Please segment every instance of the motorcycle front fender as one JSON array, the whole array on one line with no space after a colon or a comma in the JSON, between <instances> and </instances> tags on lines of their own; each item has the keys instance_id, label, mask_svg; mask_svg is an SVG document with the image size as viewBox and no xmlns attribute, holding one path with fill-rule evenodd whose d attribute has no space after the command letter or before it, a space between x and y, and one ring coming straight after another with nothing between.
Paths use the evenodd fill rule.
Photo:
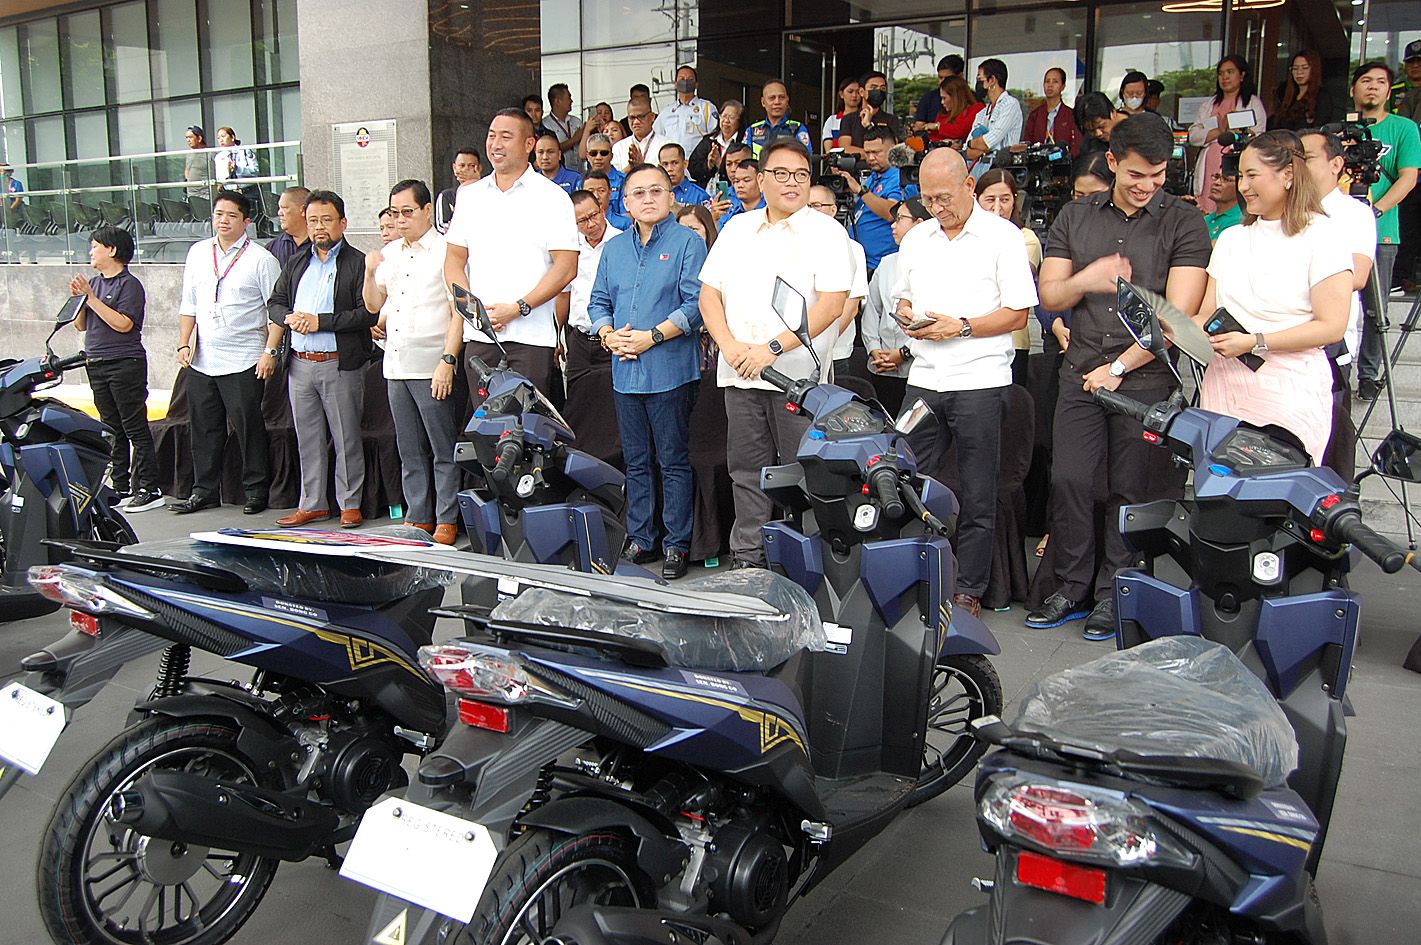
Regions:
<instances>
[{"instance_id":1,"label":"motorcycle front fender","mask_svg":"<svg viewBox=\"0 0 1421 945\"><path fill-rule=\"evenodd\" d=\"M940 656L970 655L998 655L1001 651L1000 644L985 623L962 607L954 606L946 637L940 651Z\"/></svg>"}]
</instances>

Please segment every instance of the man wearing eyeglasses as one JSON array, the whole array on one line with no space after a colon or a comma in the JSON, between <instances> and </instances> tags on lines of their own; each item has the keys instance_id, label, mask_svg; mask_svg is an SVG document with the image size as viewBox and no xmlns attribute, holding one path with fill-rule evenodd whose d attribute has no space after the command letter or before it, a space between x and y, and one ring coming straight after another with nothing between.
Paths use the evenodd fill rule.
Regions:
<instances>
[{"instance_id":1,"label":"man wearing eyeglasses","mask_svg":"<svg viewBox=\"0 0 1421 945\"><path fill-rule=\"evenodd\" d=\"M391 190L390 203L401 238L366 256L362 295L367 310L379 316L374 335L385 340L385 354L382 363L400 458L406 522L431 534L438 543L452 545L458 536L460 473L453 459L458 425L453 394L456 367L463 342L461 319L448 301L443 276L447 240L433 228L432 205L428 188L419 180L401 180Z\"/></svg>"},{"instance_id":2,"label":"man wearing eyeglasses","mask_svg":"<svg viewBox=\"0 0 1421 945\"><path fill-rule=\"evenodd\" d=\"M628 543L622 556L638 564L656 558L657 530L652 518L655 502L654 470L659 468L662 497L662 577L671 581L687 574L693 523L693 482L689 448L690 418L700 380L698 332L701 326L698 277L707 254L703 237L680 224L671 213L673 196L670 178L662 167L643 164L629 171L623 199L635 227L610 240L599 264L588 307L592 330L613 355L612 376L616 412L626 466Z\"/></svg>"},{"instance_id":3,"label":"man wearing eyeglasses","mask_svg":"<svg viewBox=\"0 0 1421 945\"><path fill-rule=\"evenodd\" d=\"M805 297L810 333L820 363L828 370L834 335L825 331L842 315L852 280L849 240L841 225L808 207L811 185L811 156L807 147L793 137L776 139L762 150L758 178L767 206L738 214L721 230L701 272L700 308L708 331L721 349L717 381L724 390L728 424L727 463L733 484L735 519L730 541L734 567L764 567L765 558L760 529L775 514L772 503L759 487L760 468L792 460L809 421L786 411L782 394L759 376L769 365L792 377L807 377L815 362L793 333L780 322L770 304L777 276Z\"/></svg>"},{"instance_id":4,"label":"man wearing eyeglasses","mask_svg":"<svg viewBox=\"0 0 1421 945\"><path fill-rule=\"evenodd\" d=\"M638 164L655 161L662 141L654 132L655 116L648 101L638 98L629 102L626 120L630 129L629 135L613 144L612 165L624 173Z\"/></svg>"},{"instance_id":5,"label":"man wearing eyeglasses","mask_svg":"<svg viewBox=\"0 0 1421 945\"><path fill-rule=\"evenodd\" d=\"M908 336L912 359L904 403L922 400L936 414L937 425L920 425L908 438L921 467L940 479L948 448L955 443L961 506L958 528L959 573L954 603L978 617L990 575L995 528L1000 439L1014 352L1011 333L1026 326L1027 312L1038 300L1021 232L1014 224L979 207L974 199L974 183L960 154L951 148L931 151L920 167L921 201L933 218L905 234L897 258L897 277L893 295L897 318Z\"/></svg>"},{"instance_id":6,"label":"man wearing eyeglasses","mask_svg":"<svg viewBox=\"0 0 1421 945\"><path fill-rule=\"evenodd\" d=\"M601 257L609 241L624 230L610 222L604 208L604 194L608 191L605 175L592 170L585 181L589 188L572 193L579 246L577 276L557 300L559 320L565 324L567 360L567 399L563 414L577 435L579 448L619 468L623 467L622 448L613 401L611 353L592 335L592 323L587 310Z\"/></svg>"}]
</instances>

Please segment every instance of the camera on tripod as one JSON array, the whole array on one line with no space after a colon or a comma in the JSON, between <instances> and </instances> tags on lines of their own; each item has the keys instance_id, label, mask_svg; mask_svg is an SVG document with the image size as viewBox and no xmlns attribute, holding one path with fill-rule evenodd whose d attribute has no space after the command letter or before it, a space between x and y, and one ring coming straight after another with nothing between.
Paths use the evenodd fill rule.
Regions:
<instances>
[{"instance_id":1,"label":"camera on tripod","mask_svg":"<svg viewBox=\"0 0 1421 945\"><path fill-rule=\"evenodd\" d=\"M1383 151L1383 142L1373 139L1369 126L1375 124L1375 119L1365 118L1350 115L1346 120L1330 123L1320 128L1323 132L1335 135L1343 144L1344 169L1350 180L1349 195L1367 201L1371 185L1377 182L1381 175L1379 159Z\"/></svg>"},{"instance_id":2,"label":"camera on tripod","mask_svg":"<svg viewBox=\"0 0 1421 945\"><path fill-rule=\"evenodd\" d=\"M1012 172L1022 196L1021 222L1023 226L1029 227L1044 238L1062 205L1072 199L1071 167L1072 163L1070 151L1066 146L1054 143L1039 143L1017 151L1004 151L996 162L996 166Z\"/></svg>"}]
</instances>

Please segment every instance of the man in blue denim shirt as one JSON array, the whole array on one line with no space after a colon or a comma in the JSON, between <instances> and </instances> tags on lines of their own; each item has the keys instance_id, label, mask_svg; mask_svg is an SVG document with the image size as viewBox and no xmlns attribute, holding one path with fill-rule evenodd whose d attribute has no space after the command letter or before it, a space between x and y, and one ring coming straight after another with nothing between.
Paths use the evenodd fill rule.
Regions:
<instances>
[{"instance_id":1,"label":"man in blue denim shirt","mask_svg":"<svg viewBox=\"0 0 1421 945\"><path fill-rule=\"evenodd\" d=\"M623 188L624 204L635 226L606 243L587 307L593 332L614 356L612 371L615 404L626 467L628 544L623 557L641 565L655 559L653 453L662 473L664 578L673 580L686 574L693 522L693 488L689 449L689 422L700 379L698 334L702 323L699 311L699 272L708 252L703 237L678 224L671 212L673 198L670 177L659 166L643 164L629 169Z\"/></svg>"}]
</instances>

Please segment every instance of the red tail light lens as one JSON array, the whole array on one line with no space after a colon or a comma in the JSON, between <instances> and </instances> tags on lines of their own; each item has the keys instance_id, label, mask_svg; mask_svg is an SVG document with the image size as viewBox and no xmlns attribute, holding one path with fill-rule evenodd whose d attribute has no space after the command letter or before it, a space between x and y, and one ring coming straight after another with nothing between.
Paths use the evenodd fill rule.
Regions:
<instances>
[{"instance_id":1,"label":"red tail light lens","mask_svg":"<svg viewBox=\"0 0 1421 945\"><path fill-rule=\"evenodd\" d=\"M1028 785L1019 790L1013 799L1009 816L1010 824L1018 834L1051 849L1066 850L1089 850L1096 842L1096 830L1089 800L1073 792L1037 785Z\"/></svg>"},{"instance_id":2,"label":"red tail light lens","mask_svg":"<svg viewBox=\"0 0 1421 945\"><path fill-rule=\"evenodd\" d=\"M98 618L93 615L74 610L70 614L70 625L72 629L96 638L99 633L99 625Z\"/></svg>"},{"instance_id":3,"label":"red tail light lens","mask_svg":"<svg viewBox=\"0 0 1421 945\"><path fill-rule=\"evenodd\" d=\"M471 699L458 698L458 716L462 724L499 733L509 733L511 717L508 709L479 702Z\"/></svg>"},{"instance_id":4,"label":"red tail light lens","mask_svg":"<svg viewBox=\"0 0 1421 945\"><path fill-rule=\"evenodd\" d=\"M1080 866L1024 850L1019 853L1017 865L1017 881L1021 884L1097 904L1104 904L1106 892L1106 872L1100 869Z\"/></svg>"}]
</instances>

